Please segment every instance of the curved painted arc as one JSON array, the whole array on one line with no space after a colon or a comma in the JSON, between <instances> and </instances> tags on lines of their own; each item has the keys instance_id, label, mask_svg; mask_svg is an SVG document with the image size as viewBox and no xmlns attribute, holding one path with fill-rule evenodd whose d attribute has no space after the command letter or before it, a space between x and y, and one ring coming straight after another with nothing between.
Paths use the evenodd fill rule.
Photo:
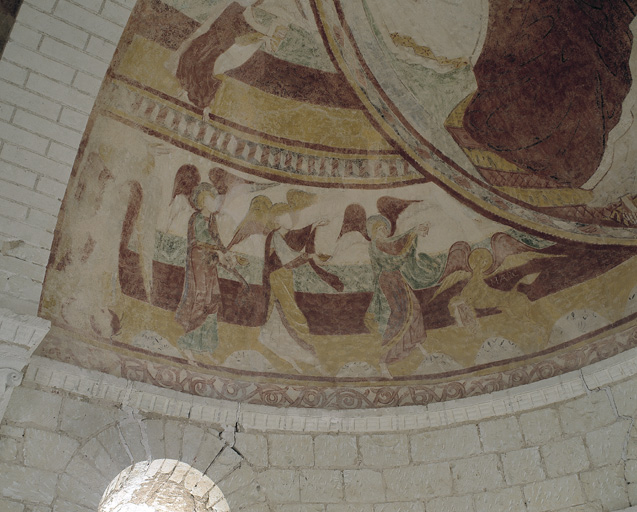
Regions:
<instances>
[{"instance_id":1,"label":"curved painted arc","mask_svg":"<svg viewBox=\"0 0 637 512\"><path fill-rule=\"evenodd\" d=\"M335 64L342 72L368 112L376 128L398 147L408 161L422 173L431 178L447 192L459 199L480 214L506 224L531 231L550 238L599 245L618 245L637 246L636 230L585 224L566 221L521 206L490 189L490 185L478 179L461 168L421 136L418 132L404 117L376 81L356 42L347 22L344 18L340 0L311 0L325 45ZM386 72L393 72L390 66Z\"/></svg>"}]
</instances>

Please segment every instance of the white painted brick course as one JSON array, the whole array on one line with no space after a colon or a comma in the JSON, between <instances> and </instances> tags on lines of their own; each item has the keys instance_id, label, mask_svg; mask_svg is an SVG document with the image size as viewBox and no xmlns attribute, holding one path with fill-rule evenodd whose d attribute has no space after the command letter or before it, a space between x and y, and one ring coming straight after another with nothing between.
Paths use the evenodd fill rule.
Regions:
<instances>
[{"instance_id":1,"label":"white painted brick course","mask_svg":"<svg viewBox=\"0 0 637 512\"><path fill-rule=\"evenodd\" d=\"M373 512L373 505L357 504L353 505L351 504L328 504L325 512Z\"/></svg>"},{"instance_id":2,"label":"white painted brick course","mask_svg":"<svg viewBox=\"0 0 637 512\"><path fill-rule=\"evenodd\" d=\"M115 51L116 46L109 42L95 36L91 36L88 43L86 48L86 52L108 63L112 60L113 55Z\"/></svg>"},{"instance_id":3,"label":"white painted brick course","mask_svg":"<svg viewBox=\"0 0 637 512\"><path fill-rule=\"evenodd\" d=\"M24 512L24 504L14 501L7 500L0 498L0 510L7 512Z\"/></svg>"},{"instance_id":4,"label":"white painted brick course","mask_svg":"<svg viewBox=\"0 0 637 512\"><path fill-rule=\"evenodd\" d=\"M48 232L53 233L57 222L57 216L48 214L34 209L30 209L26 221L31 225L42 228Z\"/></svg>"},{"instance_id":5,"label":"white painted brick course","mask_svg":"<svg viewBox=\"0 0 637 512\"><path fill-rule=\"evenodd\" d=\"M0 80L0 97L8 104L10 104L53 120L57 120L61 110L61 106L48 99L18 87L13 84Z\"/></svg>"},{"instance_id":6,"label":"white painted brick course","mask_svg":"<svg viewBox=\"0 0 637 512\"><path fill-rule=\"evenodd\" d=\"M138 0L114 0L114 3L118 4L125 7L130 10L132 10L135 5L137 1Z\"/></svg>"},{"instance_id":7,"label":"white painted brick course","mask_svg":"<svg viewBox=\"0 0 637 512\"><path fill-rule=\"evenodd\" d=\"M40 177L37 183L36 188L37 191L55 198L62 201L66 188L66 186L59 182L45 177Z\"/></svg>"},{"instance_id":8,"label":"white painted brick course","mask_svg":"<svg viewBox=\"0 0 637 512\"><path fill-rule=\"evenodd\" d=\"M75 71L70 67L52 60L48 57L42 55L36 51L17 45L9 45L3 54L3 61L10 61L26 69L32 70L41 75L43 75L58 81L69 83L72 81ZM24 81L19 84L23 85Z\"/></svg>"},{"instance_id":9,"label":"white painted brick course","mask_svg":"<svg viewBox=\"0 0 637 512\"><path fill-rule=\"evenodd\" d=\"M94 104L94 98L71 87L36 74L31 74L27 82L26 87L31 90L51 99L63 105L69 106L89 114ZM71 144L65 141L65 143L73 147L77 147L78 143Z\"/></svg>"},{"instance_id":10,"label":"white painted brick course","mask_svg":"<svg viewBox=\"0 0 637 512\"><path fill-rule=\"evenodd\" d=\"M71 167L74 163L77 151L52 141L49 148L47 155L51 159L64 164L65 174L59 178L55 178L66 184L71 171ZM62 177L66 175L66 178Z\"/></svg>"},{"instance_id":11,"label":"white painted brick course","mask_svg":"<svg viewBox=\"0 0 637 512\"><path fill-rule=\"evenodd\" d=\"M0 438L0 460L8 462L15 462L18 456L18 444L16 440L11 438Z\"/></svg>"},{"instance_id":12,"label":"white painted brick course","mask_svg":"<svg viewBox=\"0 0 637 512\"><path fill-rule=\"evenodd\" d=\"M102 9L104 4L104 0L72 0L72 4L73 3L82 7L95 13L99 13Z\"/></svg>"},{"instance_id":13,"label":"white painted brick course","mask_svg":"<svg viewBox=\"0 0 637 512\"><path fill-rule=\"evenodd\" d=\"M24 3L31 5L38 8L40 10L48 13L52 12L54 6L57 0L25 0Z\"/></svg>"},{"instance_id":14,"label":"white painted brick course","mask_svg":"<svg viewBox=\"0 0 637 512\"><path fill-rule=\"evenodd\" d=\"M3 79L13 83L20 86L23 86L26 80L28 75L28 71L8 61L3 59L0 63L0 75ZM11 48L15 48L15 46L11 46Z\"/></svg>"},{"instance_id":15,"label":"white painted brick course","mask_svg":"<svg viewBox=\"0 0 637 512\"><path fill-rule=\"evenodd\" d=\"M0 197L0 215L4 217L20 220L25 220L28 212L28 207L16 203L6 199ZM4 185L0 184L0 188Z\"/></svg>"},{"instance_id":16,"label":"white painted brick course","mask_svg":"<svg viewBox=\"0 0 637 512\"><path fill-rule=\"evenodd\" d=\"M52 235L44 230L30 226L28 224L10 219L5 219L0 225L0 234L5 236L10 239L17 240L22 240L35 247L49 249L52 242Z\"/></svg>"},{"instance_id":17,"label":"white painted brick course","mask_svg":"<svg viewBox=\"0 0 637 512\"><path fill-rule=\"evenodd\" d=\"M70 175L70 169L69 165L54 161L44 156L36 154L26 149L5 143L0 154L1 158L27 169L37 172L38 174L45 175L62 183L65 183ZM67 153L61 153L62 157Z\"/></svg>"},{"instance_id":18,"label":"white painted brick course","mask_svg":"<svg viewBox=\"0 0 637 512\"><path fill-rule=\"evenodd\" d=\"M87 93L92 96L96 96L100 88L101 84L100 80L99 80L92 76L86 74L79 70L73 81L73 86L82 91Z\"/></svg>"},{"instance_id":19,"label":"white painted brick course","mask_svg":"<svg viewBox=\"0 0 637 512\"><path fill-rule=\"evenodd\" d=\"M248 433L237 433L235 436L235 443L234 447L242 454L249 463L257 466L266 467L268 463L267 446L267 440L265 436Z\"/></svg>"},{"instance_id":20,"label":"white painted brick course","mask_svg":"<svg viewBox=\"0 0 637 512\"><path fill-rule=\"evenodd\" d=\"M183 425L173 421L167 421L164 425L164 433L165 453L167 458L178 460L181 460L181 449L183 437Z\"/></svg>"},{"instance_id":21,"label":"white painted brick course","mask_svg":"<svg viewBox=\"0 0 637 512\"><path fill-rule=\"evenodd\" d=\"M61 204L59 200L37 193L34 191L21 186L5 182L0 190L0 196L28 206L33 208L37 208L56 216L59 210Z\"/></svg>"},{"instance_id":22,"label":"white painted brick course","mask_svg":"<svg viewBox=\"0 0 637 512\"><path fill-rule=\"evenodd\" d=\"M8 181L28 188L32 188L34 187L39 176L32 171L18 167L8 163L6 160L1 163L2 169L2 181ZM5 144L3 151L11 151L4 149L9 145ZM14 147L15 150L19 149Z\"/></svg>"},{"instance_id":23,"label":"white painted brick course","mask_svg":"<svg viewBox=\"0 0 637 512\"><path fill-rule=\"evenodd\" d=\"M0 102L0 120L6 121L10 121L15 111L15 107L2 102Z\"/></svg>"},{"instance_id":24,"label":"white painted brick course","mask_svg":"<svg viewBox=\"0 0 637 512\"><path fill-rule=\"evenodd\" d=\"M0 122L0 138L22 147L26 147L40 154L44 154L47 148L49 143L47 139L29 132L12 124L9 124L5 122Z\"/></svg>"},{"instance_id":25,"label":"white painted brick course","mask_svg":"<svg viewBox=\"0 0 637 512\"><path fill-rule=\"evenodd\" d=\"M91 74L97 77L103 77L106 71L108 64L88 54L47 37L45 37L40 47L41 52L74 68L80 69L87 73Z\"/></svg>"},{"instance_id":26,"label":"white painted brick course","mask_svg":"<svg viewBox=\"0 0 637 512\"><path fill-rule=\"evenodd\" d=\"M61 429L69 435L82 439L91 437L110 424L115 423L122 413L114 408L101 407L97 405L75 399L65 398L62 407L62 412Z\"/></svg>"},{"instance_id":27,"label":"white painted brick course","mask_svg":"<svg viewBox=\"0 0 637 512\"><path fill-rule=\"evenodd\" d=\"M60 478L57 489L58 491L58 496L65 500L84 506L94 511L99 502L101 498L101 494L100 490L95 489L88 487L81 482L67 474L63 474Z\"/></svg>"},{"instance_id":28,"label":"white painted brick course","mask_svg":"<svg viewBox=\"0 0 637 512\"><path fill-rule=\"evenodd\" d=\"M127 22L130 15L130 8L124 7L120 5L109 0L106 0L101 14L112 21L123 27L125 26Z\"/></svg>"},{"instance_id":29,"label":"white painted brick course","mask_svg":"<svg viewBox=\"0 0 637 512\"><path fill-rule=\"evenodd\" d=\"M72 147L78 146L81 139L81 134L73 130L68 129L58 124L40 117L18 109L14 117L13 123L33 133L37 134L50 140L54 140L60 143L68 145Z\"/></svg>"},{"instance_id":30,"label":"white painted brick course","mask_svg":"<svg viewBox=\"0 0 637 512\"><path fill-rule=\"evenodd\" d=\"M69 108L67 107L63 107L60 117L60 123L68 127L82 135L86 127L88 120L88 115Z\"/></svg>"},{"instance_id":31,"label":"white painted brick course","mask_svg":"<svg viewBox=\"0 0 637 512\"><path fill-rule=\"evenodd\" d=\"M6 246L4 249L7 256L22 260L27 261L39 266L45 266L48 261L49 253L47 249L40 248L23 242L14 247ZM15 240L15 237L7 237L6 235L0 234L0 246L6 242L10 242L11 240Z\"/></svg>"},{"instance_id":32,"label":"white painted brick course","mask_svg":"<svg viewBox=\"0 0 637 512\"><path fill-rule=\"evenodd\" d=\"M42 266L29 261L22 260L8 256L0 255L0 266L4 272L19 274L20 276L30 278L41 283L44 277L45 268Z\"/></svg>"},{"instance_id":33,"label":"white painted brick course","mask_svg":"<svg viewBox=\"0 0 637 512\"><path fill-rule=\"evenodd\" d=\"M65 0L59 0L54 12L56 16L65 20L79 27L86 27L91 33L96 34L111 42L116 44L121 36L122 28L114 23L99 16L83 8L73 4Z\"/></svg>"},{"instance_id":34,"label":"white painted brick course","mask_svg":"<svg viewBox=\"0 0 637 512\"><path fill-rule=\"evenodd\" d=\"M19 13L18 22L31 28L65 42L78 48L83 48L87 43L89 36L85 31L70 25L61 19L57 19L35 9L29 5L23 5Z\"/></svg>"},{"instance_id":35,"label":"white painted brick course","mask_svg":"<svg viewBox=\"0 0 637 512\"><path fill-rule=\"evenodd\" d=\"M18 22L15 22L11 31L10 38L9 40L31 49L37 49L43 37L41 33L31 29ZM6 47L2 56L4 58L6 54ZM14 45L9 45L7 47L11 47Z\"/></svg>"},{"instance_id":36,"label":"white painted brick course","mask_svg":"<svg viewBox=\"0 0 637 512\"><path fill-rule=\"evenodd\" d=\"M32 303L33 308L29 308L31 311L19 311L22 313L33 314L37 313L37 304L39 301L41 290L41 283L34 281L27 277L13 274L9 274L0 269L0 282L3 282L2 291L5 297L14 297ZM4 303L0 307L6 307Z\"/></svg>"}]
</instances>

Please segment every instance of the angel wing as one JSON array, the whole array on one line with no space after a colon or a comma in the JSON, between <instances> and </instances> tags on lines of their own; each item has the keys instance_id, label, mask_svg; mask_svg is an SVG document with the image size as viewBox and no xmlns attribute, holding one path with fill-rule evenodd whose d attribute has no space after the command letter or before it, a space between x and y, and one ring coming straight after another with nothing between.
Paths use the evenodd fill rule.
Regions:
<instances>
[{"instance_id":1,"label":"angel wing","mask_svg":"<svg viewBox=\"0 0 637 512\"><path fill-rule=\"evenodd\" d=\"M377 206L378 212L390 221L391 229L389 236L393 236L396 230L397 220L400 214L411 204L417 202L421 202L418 200L407 200L386 196L382 196L377 201Z\"/></svg>"},{"instance_id":2,"label":"angel wing","mask_svg":"<svg viewBox=\"0 0 637 512\"><path fill-rule=\"evenodd\" d=\"M370 238L367 232L366 226L367 216L364 207L359 204L354 203L347 206L343 216L343 223L339 234L337 240L339 239L344 235L351 232L358 232L369 242Z\"/></svg>"},{"instance_id":3,"label":"angel wing","mask_svg":"<svg viewBox=\"0 0 637 512\"><path fill-rule=\"evenodd\" d=\"M269 230L268 226L270 218L270 211L272 207L272 202L267 196L260 195L253 198L250 204L247 214L238 226L230 242L226 248L229 249L247 238L255 234L267 234Z\"/></svg>"},{"instance_id":4,"label":"angel wing","mask_svg":"<svg viewBox=\"0 0 637 512\"><path fill-rule=\"evenodd\" d=\"M220 195L226 195L232 192L246 193L260 191L276 185L275 183L258 183L241 178L227 171L220 167L214 167L209 172L209 177L210 181L214 186Z\"/></svg>"},{"instance_id":5,"label":"angel wing","mask_svg":"<svg viewBox=\"0 0 637 512\"><path fill-rule=\"evenodd\" d=\"M517 240L505 233L501 232L494 234L491 239L491 248L493 256L493 263L490 268L486 270L485 275L502 272L506 270L520 266L535 259L559 256L557 255L540 253L535 249Z\"/></svg>"},{"instance_id":6,"label":"angel wing","mask_svg":"<svg viewBox=\"0 0 637 512\"><path fill-rule=\"evenodd\" d=\"M460 281L471 277L472 272L468 262L469 255L471 251L470 245L464 241L460 241L455 243L450 247L444 271L439 281L440 285L432 297L431 301L438 295Z\"/></svg>"},{"instance_id":7,"label":"angel wing","mask_svg":"<svg viewBox=\"0 0 637 512\"><path fill-rule=\"evenodd\" d=\"M178 170L174 179L173 189L171 202L179 195L184 195L190 202L191 195L196 186L202 181L197 167L191 164L183 164Z\"/></svg>"},{"instance_id":8,"label":"angel wing","mask_svg":"<svg viewBox=\"0 0 637 512\"><path fill-rule=\"evenodd\" d=\"M453 272L443 279L439 287L434 294L431 299L432 300L437 296L457 283L465 279L469 279L472 275L472 272L464 270L458 270Z\"/></svg>"}]
</instances>

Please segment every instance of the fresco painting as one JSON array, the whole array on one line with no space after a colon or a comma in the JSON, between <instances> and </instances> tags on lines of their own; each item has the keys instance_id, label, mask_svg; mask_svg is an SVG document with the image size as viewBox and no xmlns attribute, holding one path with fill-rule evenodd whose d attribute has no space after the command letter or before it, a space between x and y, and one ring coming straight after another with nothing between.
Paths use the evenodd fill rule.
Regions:
<instances>
[{"instance_id":1,"label":"fresco painting","mask_svg":"<svg viewBox=\"0 0 637 512\"><path fill-rule=\"evenodd\" d=\"M551 377L628 349L637 344L637 253L632 189L604 188L608 204L595 207L595 189L585 185L632 128L622 121L631 108L631 12L606 12L610 24L602 34L610 53L579 60L565 73L586 74L591 60L611 58L618 71L596 92L615 98L594 130L571 133L582 118L598 122L598 115L564 104L575 97L564 88L542 107L559 117L559 107L574 117L561 125L524 122L529 134L505 124L522 113L504 113L502 105L528 113L519 87L523 59L534 54L541 27L528 22L541 16L524 2L512 13L496 1L405 3L403 12L377 0L344 3L319 0L138 0L96 102L65 196L39 311L55 325L39 353L64 361L199 395L279 406L343 408L412 405L478 394ZM493 74L502 49L497 39L509 29L499 15L528 31L524 46L512 47L514 86L505 93ZM574 1L553 15L563 33L541 44L563 49L577 39L568 20L587 15ZM613 163L599 182L626 183L627 170L613 171ZM538 141L525 149L512 151L511 133ZM403 102L393 79L409 87L409 102ZM386 62L387 75L369 78L378 62ZM458 24L453 31L434 30L433 21ZM357 52L353 48L368 36L376 42ZM613 130L625 130L612 147ZM454 8L439 19L443 4ZM533 130L554 130L542 138Z\"/></svg>"}]
</instances>

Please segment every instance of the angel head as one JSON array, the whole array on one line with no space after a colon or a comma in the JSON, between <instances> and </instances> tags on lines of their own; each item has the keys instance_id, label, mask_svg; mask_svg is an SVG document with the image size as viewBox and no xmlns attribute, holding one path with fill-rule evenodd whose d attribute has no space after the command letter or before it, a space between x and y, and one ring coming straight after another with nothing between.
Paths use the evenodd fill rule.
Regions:
<instances>
[{"instance_id":1,"label":"angel head","mask_svg":"<svg viewBox=\"0 0 637 512\"><path fill-rule=\"evenodd\" d=\"M372 241L379 238L386 238L390 236L391 230L391 222L385 217L381 215L373 215L368 218L366 224L367 234Z\"/></svg>"},{"instance_id":2,"label":"angel head","mask_svg":"<svg viewBox=\"0 0 637 512\"><path fill-rule=\"evenodd\" d=\"M207 215L217 212L219 208L218 193L212 184L204 182L196 186L192 192L190 198L190 202L194 209Z\"/></svg>"},{"instance_id":3,"label":"angel head","mask_svg":"<svg viewBox=\"0 0 637 512\"><path fill-rule=\"evenodd\" d=\"M492 252L485 248L478 248L471 251L468 257L468 264L470 268L473 272L479 272L483 273L490 269L494 262Z\"/></svg>"}]
</instances>

